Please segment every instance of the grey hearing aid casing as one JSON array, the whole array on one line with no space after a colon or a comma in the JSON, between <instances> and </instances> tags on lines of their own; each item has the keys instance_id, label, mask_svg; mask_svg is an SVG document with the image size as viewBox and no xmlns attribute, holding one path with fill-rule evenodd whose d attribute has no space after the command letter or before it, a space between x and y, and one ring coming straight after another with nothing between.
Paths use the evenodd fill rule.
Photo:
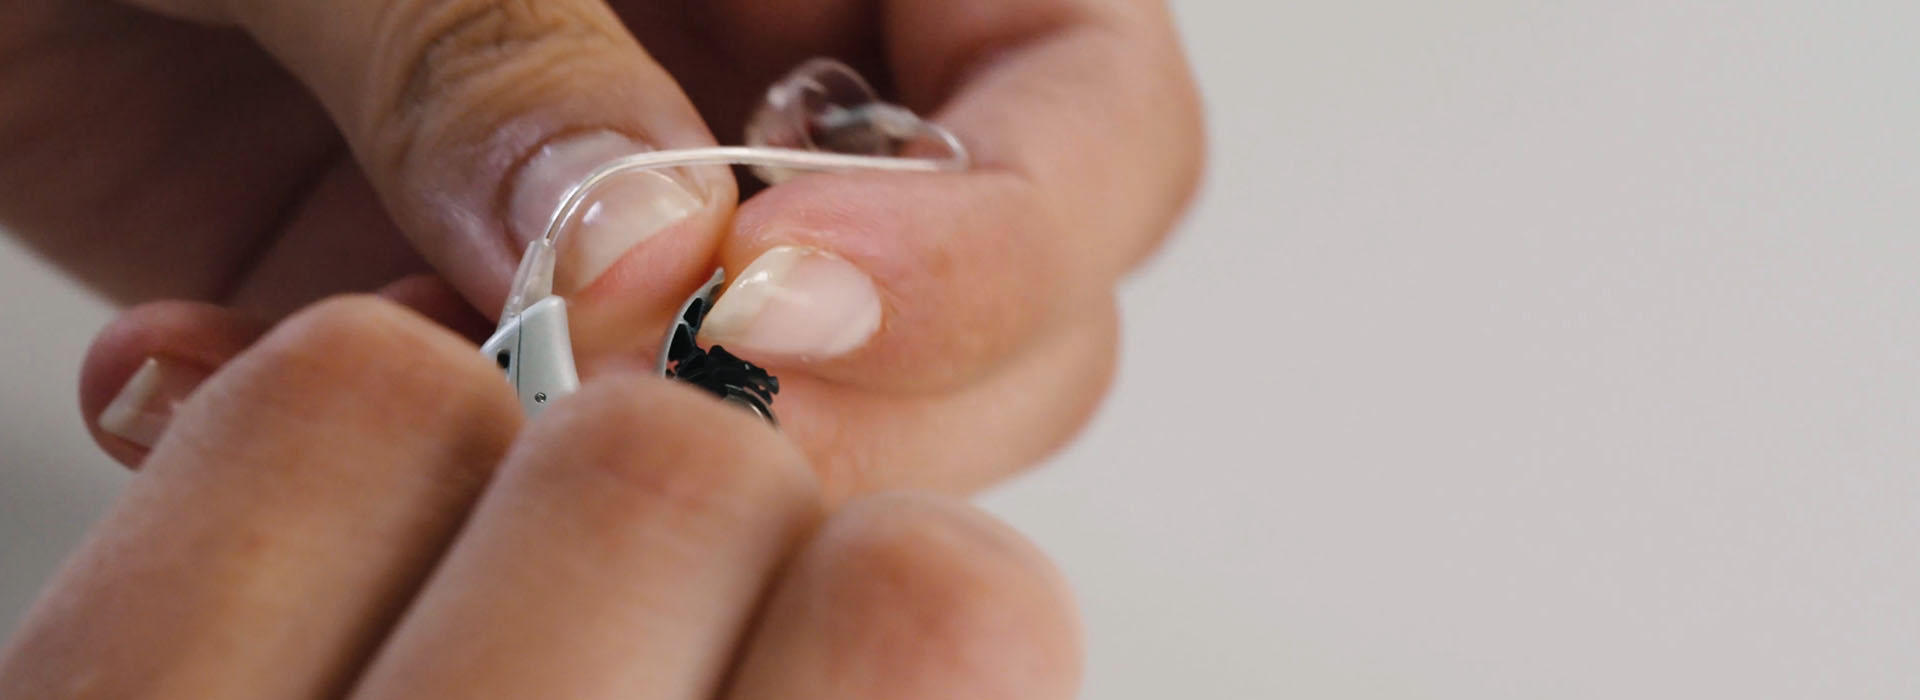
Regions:
<instances>
[{"instance_id":1,"label":"grey hearing aid casing","mask_svg":"<svg viewBox=\"0 0 1920 700\"><path fill-rule=\"evenodd\" d=\"M557 296L550 296L536 302L505 323L482 347L483 354L494 359L504 371L529 416L536 415L549 403L574 392L580 385L570 342L565 299Z\"/></svg>"}]
</instances>

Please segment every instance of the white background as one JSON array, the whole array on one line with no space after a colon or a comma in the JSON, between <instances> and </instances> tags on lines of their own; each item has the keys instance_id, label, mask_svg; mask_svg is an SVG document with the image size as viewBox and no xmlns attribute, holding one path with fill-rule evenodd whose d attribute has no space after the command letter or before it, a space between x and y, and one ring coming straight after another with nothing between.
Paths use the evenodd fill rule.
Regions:
<instances>
[{"instance_id":1,"label":"white background","mask_svg":"<svg viewBox=\"0 0 1920 700\"><path fill-rule=\"evenodd\" d=\"M1215 154L1208 189L1179 239L1126 289L1127 355L1114 400L1083 441L1050 466L986 499L1056 555L1082 593L1089 633L1088 698L1920 698L1920 235L1920 6L1914 3L1655 0L1568 2L1190 2L1178 7L1211 108ZM82 348L108 312L10 249L0 254L0 359L0 626L7 626L123 480L82 435L71 389Z\"/></svg>"}]
</instances>

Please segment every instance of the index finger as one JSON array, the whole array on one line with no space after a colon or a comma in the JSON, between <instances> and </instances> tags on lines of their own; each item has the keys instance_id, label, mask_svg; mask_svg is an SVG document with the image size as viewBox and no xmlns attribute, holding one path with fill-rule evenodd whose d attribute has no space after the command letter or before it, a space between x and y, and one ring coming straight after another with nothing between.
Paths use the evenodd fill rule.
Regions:
<instances>
[{"instance_id":1,"label":"index finger","mask_svg":"<svg viewBox=\"0 0 1920 700\"><path fill-rule=\"evenodd\" d=\"M326 302L293 317L217 374L185 404L124 497L50 587L0 662L0 696L28 696L251 698L323 697L337 692L368 656L457 530L520 425L520 411L494 368L461 339L392 304L361 299Z\"/></svg>"},{"instance_id":2,"label":"index finger","mask_svg":"<svg viewBox=\"0 0 1920 700\"><path fill-rule=\"evenodd\" d=\"M694 391L657 378L615 375L602 378L549 408L519 439L449 553L362 680L355 698L519 697L642 697L677 700L712 697L769 577L819 517L817 486L802 457L773 431L744 413L705 399Z\"/></svg>"}]
</instances>

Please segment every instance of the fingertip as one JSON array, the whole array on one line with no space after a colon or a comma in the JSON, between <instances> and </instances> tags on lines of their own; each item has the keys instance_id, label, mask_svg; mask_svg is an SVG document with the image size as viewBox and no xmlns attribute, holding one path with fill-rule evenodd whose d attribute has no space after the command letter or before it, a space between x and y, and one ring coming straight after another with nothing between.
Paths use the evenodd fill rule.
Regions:
<instances>
[{"instance_id":1,"label":"fingertip","mask_svg":"<svg viewBox=\"0 0 1920 700\"><path fill-rule=\"evenodd\" d=\"M1060 242L1022 238L1054 229L1050 215L1018 179L988 172L963 174L803 177L767 191L741 207L720 251L728 271L741 271L715 307L708 337L756 363L779 369L799 369L840 383L891 393L923 393L948 390L976 382L1021 348L1078 293L1076 262L1059 256Z\"/></svg>"},{"instance_id":2,"label":"fingertip","mask_svg":"<svg viewBox=\"0 0 1920 700\"><path fill-rule=\"evenodd\" d=\"M143 459L164 425L163 410L186 395L205 378L253 343L266 330L267 323L221 307L203 303L168 301L147 304L130 309L109 323L91 344L82 367L79 392L82 415L93 437L103 450L122 464L135 468Z\"/></svg>"},{"instance_id":3,"label":"fingertip","mask_svg":"<svg viewBox=\"0 0 1920 700\"><path fill-rule=\"evenodd\" d=\"M872 278L849 260L827 251L795 245L781 245L765 251L744 268L715 305L702 330L702 340L762 357L807 360L836 358L863 347L881 327L883 309L878 290Z\"/></svg>"}]
</instances>

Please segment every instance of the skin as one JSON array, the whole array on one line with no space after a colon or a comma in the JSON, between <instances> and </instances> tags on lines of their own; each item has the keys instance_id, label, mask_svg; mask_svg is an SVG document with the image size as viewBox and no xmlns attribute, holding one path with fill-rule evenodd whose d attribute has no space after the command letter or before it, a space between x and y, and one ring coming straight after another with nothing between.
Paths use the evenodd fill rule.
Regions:
<instances>
[{"instance_id":1,"label":"skin","mask_svg":"<svg viewBox=\"0 0 1920 700\"><path fill-rule=\"evenodd\" d=\"M953 498L1044 457L1084 423L1112 376L1115 281L1158 246L1198 180L1201 116L1166 10L1157 0L669 2L631 0L15 0L0 36L0 224L79 279L132 308L94 343L82 380L82 410L104 449L141 473L0 655L0 697L238 697L1068 698L1079 675L1076 621L1056 571L1017 534ZM796 178L739 204L739 185L724 173L693 174L716 208L637 247L573 299L574 341L589 383L529 424L473 340L503 299L517 257L508 210L515 177L543 146L579 133L613 131L665 150L731 141L767 82L814 54L847 59L898 101L954 130L976 156L970 172L909 178L867 175ZM782 244L829 250L872 276L885 309L881 331L855 352L826 360L754 358L783 376L782 433L686 388L633 373L678 302L717 264L735 270ZM151 451L99 431L97 415L142 361L156 355L211 371Z\"/></svg>"},{"instance_id":2,"label":"skin","mask_svg":"<svg viewBox=\"0 0 1920 700\"><path fill-rule=\"evenodd\" d=\"M890 97L952 128L977 156L971 172L933 176L808 176L780 184L737 206L733 178L701 171L699 186L720 203L712 212L649 240L573 299L574 344L588 376L621 372L643 357L680 300L718 264L735 271L777 244L821 247L859 265L878 285L886 323L859 351L822 361L750 357L783 377L782 427L816 471L829 503L902 486L963 493L1042 459L1080 428L1099 400L1114 370L1114 283L1155 248L1186 203L1199 173L1202 118L1166 9L1155 0L668 2L584 0L13 0L0 34L0 221L46 258L124 304L171 298L214 305L148 328L138 313L96 352L82 385L89 421L145 355L164 350L217 369L284 315L333 293L441 285L465 308L499 309L520 250L507 235L512 178L543 145L574 134L607 129L664 149L733 141L764 85L810 55L836 55L878 80ZM437 291L434 317L466 329L486 326ZM147 460L146 450L102 437L109 451L131 465Z\"/></svg>"},{"instance_id":3,"label":"skin","mask_svg":"<svg viewBox=\"0 0 1920 700\"><path fill-rule=\"evenodd\" d=\"M771 699L1070 698L1078 675L1077 624L1058 575L1032 546L988 516L947 496L900 493L860 497L830 512L805 454L778 433L740 412L667 381L611 371L527 424L493 366L440 324L390 301L353 296L321 303L251 340L183 406L122 499L54 582L0 659L0 698L605 697ZM193 323L194 309L175 306L165 323Z\"/></svg>"}]
</instances>

